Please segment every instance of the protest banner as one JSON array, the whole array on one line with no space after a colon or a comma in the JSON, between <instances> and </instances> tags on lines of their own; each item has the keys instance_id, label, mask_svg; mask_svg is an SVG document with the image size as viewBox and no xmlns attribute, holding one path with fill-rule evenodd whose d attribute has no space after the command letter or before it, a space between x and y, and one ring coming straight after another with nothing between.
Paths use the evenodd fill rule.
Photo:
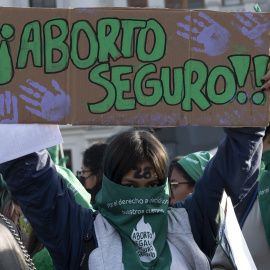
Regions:
<instances>
[{"instance_id":1,"label":"protest banner","mask_svg":"<svg viewBox=\"0 0 270 270\"><path fill-rule=\"evenodd\" d=\"M151 126L155 127L196 125L207 126L266 126L269 122L269 110L268 93L261 92L261 77L266 73L269 61L269 47L270 13L236 12L228 12L157 9L119 8L44 9L36 8L15 8L1 7L0 30L0 123L36 123L47 124Z\"/></svg>"},{"instance_id":2,"label":"protest banner","mask_svg":"<svg viewBox=\"0 0 270 270\"><path fill-rule=\"evenodd\" d=\"M233 204L232 206L231 198L227 196L226 192L224 190L222 197L217 218L217 222L219 226L218 234L216 239L229 261L233 270L257 270L256 266L251 255L243 235L235 214Z\"/></svg>"}]
</instances>

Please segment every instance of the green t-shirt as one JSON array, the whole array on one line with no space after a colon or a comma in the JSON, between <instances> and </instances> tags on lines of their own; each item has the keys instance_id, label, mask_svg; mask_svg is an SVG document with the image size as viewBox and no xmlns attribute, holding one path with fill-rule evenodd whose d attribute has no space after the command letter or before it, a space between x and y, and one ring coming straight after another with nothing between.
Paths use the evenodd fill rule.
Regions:
<instances>
[{"instance_id":1,"label":"green t-shirt","mask_svg":"<svg viewBox=\"0 0 270 270\"><path fill-rule=\"evenodd\" d=\"M36 253L32 259L33 262L37 270L53 270L55 269L53 265L52 258L51 258L49 253L47 249L45 248L43 249L37 253Z\"/></svg>"}]
</instances>

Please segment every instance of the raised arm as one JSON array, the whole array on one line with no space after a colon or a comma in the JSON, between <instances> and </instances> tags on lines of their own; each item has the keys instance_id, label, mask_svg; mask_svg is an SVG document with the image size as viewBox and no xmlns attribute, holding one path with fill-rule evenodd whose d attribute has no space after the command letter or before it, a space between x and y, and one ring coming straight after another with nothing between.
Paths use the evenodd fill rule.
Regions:
<instances>
[{"instance_id":1,"label":"raised arm","mask_svg":"<svg viewBox=\"0 0 270 270\"><path fill-rule=\"evenodd\" d=\"M217 232L217 225L215 220L218 212L219 204L224 189L231 198L232 202L235 206L247 197L253 189L259 173L262 151L262 140L265 128L224 128L226 136L220 144L216 154L209 163L205 170L203 175L197 182L195 188L195 192L191 195L183 202L179 202L175 207L184 207L187 209L194 238L197 243L202 250L209 258L213 257L216 247L216 243L215 239Z\"/></svg>"},{"instance_id":2,"label":"raised arm","mask_svg":"<svg viewBox=\"0 0 270 270\"><path fill-rule=\"evenodd\" d=\"M66 185L65 181L57 172L55 167L50 158L49 153L45 150L40 152L30 154L26 156L1 164L0 165L0 170L13 196L18 200L23 212L31 224L38 237L48 249L51 255L57 269L78 269L79 262L82 254L84 233L91 225L93 221L93 212L78 205L75 201L73 193Z\"/></svg>"}]
</instances>

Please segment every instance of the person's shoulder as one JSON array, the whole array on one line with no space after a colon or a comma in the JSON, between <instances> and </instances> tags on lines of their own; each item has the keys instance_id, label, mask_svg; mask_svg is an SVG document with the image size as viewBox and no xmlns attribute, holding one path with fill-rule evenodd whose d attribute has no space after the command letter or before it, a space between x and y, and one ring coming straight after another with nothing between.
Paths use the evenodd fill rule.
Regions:
<instances>
[{"instance_id":1,"label":"person's shoulder","mask_svg":"<svg viewBox=\"0 0 270 270\"><path fill-rule=\"evenodd\" d=\"M191 194L188 194L185 200L182 200L173 205L173 208L185 208L187 210L189 205L194 193L189 193Z\"/></svg>"},{"instance_id":2,"label":"person's shoulder","mask_svg":"<svg viewBox=\"0 0 270 270\"><path fill-rule=\"evenodd\" d=\"M14 234L15 232L19 237L21 236L19 231L17 227L13 221L12 223L12 221L1 214L0 215L0 223L2 228L5 227L10 231L10 229L14 230Z\"/></svg>"},{"instance_id":3,"label":"person's shoulder","mask_svg":"<svg viewBox=\"0 0 270 270\"><path fill-rule=\"evenodd\" d=\"M24 270L30 269L30 264L33 265L31 260L26 261L26 256L29 256L27 252L24 247L20 243L20 235L18 230L15 224L10 220L1 215L0 218L0 269L3 270L19 269ZM18 239L16 241L15 237Z\"/></svg>"}]
</instances>

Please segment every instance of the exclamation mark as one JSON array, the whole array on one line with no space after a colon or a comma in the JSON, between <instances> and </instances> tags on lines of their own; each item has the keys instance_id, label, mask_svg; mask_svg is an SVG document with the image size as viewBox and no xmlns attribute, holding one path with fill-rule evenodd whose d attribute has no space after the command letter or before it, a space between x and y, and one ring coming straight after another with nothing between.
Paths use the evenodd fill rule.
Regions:
<instances>
[{"instance_id":1,"label":"exclamation mark","mask_svg":"<svg viewBox=\"0 0 270 270\"><path fill-rule=\"evenodd\" d=\"M0 44L0 57L1 61L0 66L0 85L3 85L8 83L12 80L14 73L13 65L12 60L10 48L8 39L9 39L14 36L14 31L15 33L13 26L12 26L8 24L3 24L1 31L0 29L0 34L3 39L3 40Z\"/></svg>"},{"instance_id":2,"label":"exclamation mark","mask_svg":"<svg viewBox=\"0 0 270 270\"><path fill-rule=\"evenodd\" d=\"M242 88L245 85L249 71L251 63L251 59L250 55L232 55L234 56L229 56L228 59L230 62L236 76L237 82L238 87ZM247 102L248 98L248 96L246 92L242 91L238 91L237 94L237 100L240 104L244 104Z\"/></svg>"},{"instance_id":3,"label":"exclamation mark","mask_svg":"<svg viewBox=\"0 0 270 270\"><path fill-rule=\"evenodd\" d=\"M255 83L256 87L261 87L262 85L261 78L266 74L269 60L269 56L263 55L258 55L253 58L254 70ZM260 90L256 92L251 96L251 102L257 105L263 104L265 102L266 98L266 96L264 92Z\"/></svg>"}]
</instances>

